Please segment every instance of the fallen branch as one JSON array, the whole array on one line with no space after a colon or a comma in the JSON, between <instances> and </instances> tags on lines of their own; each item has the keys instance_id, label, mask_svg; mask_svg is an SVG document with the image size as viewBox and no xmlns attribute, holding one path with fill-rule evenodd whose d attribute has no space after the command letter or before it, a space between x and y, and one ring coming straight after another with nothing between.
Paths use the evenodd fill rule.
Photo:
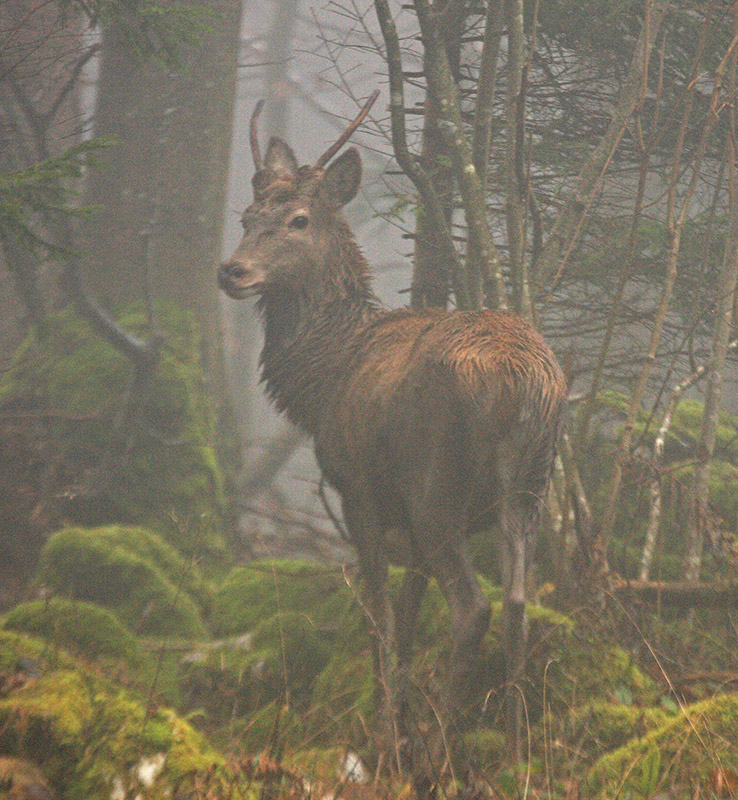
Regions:
<instances>
[{"instance_id":1,"label":"fallen branch","mask_svg":"<svg viewBox=\"0 0 738 800\"><path fill-rule=\"evenodd\" d=\"M628 581L621 578L610 587L609 593L629 596L641 602L665 604L678 608L711 607L725 608L738 603L738 582L697 583L682 581L669 582L651 581Z\"/></svg>"}]
</instances>

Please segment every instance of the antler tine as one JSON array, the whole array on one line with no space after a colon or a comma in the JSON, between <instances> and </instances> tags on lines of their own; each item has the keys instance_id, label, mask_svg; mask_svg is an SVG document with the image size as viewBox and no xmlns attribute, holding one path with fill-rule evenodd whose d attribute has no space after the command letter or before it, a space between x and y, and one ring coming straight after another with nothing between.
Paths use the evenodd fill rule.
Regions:
<instances>
[{"instance_id":1,"label":"antler tine","mask_svg":"<svg viewBox=\"0 0 738 800\"><path fill-rule=\"evenodd\" d=\"M327 151L321 155L315 163L315 168L321 168L330 161L330 160L346 142L366 117L379 94L379 90L375 90L369 98L357 116L351 123L335 143L329 147Z\"/></svg>"},{"instance_id":2,"label":"antler tine","mask_svg":"<svg viewBox=\"0 0 738 800\"><path fill-rule=\"evenodd\" d=\"M255 171L260 171L263 167L263 163L259 146L257 125L258 119L265 101L261 99L257 102L251 117L249 130L250 132L250 142Z\"/></svg>"}]
</instances>

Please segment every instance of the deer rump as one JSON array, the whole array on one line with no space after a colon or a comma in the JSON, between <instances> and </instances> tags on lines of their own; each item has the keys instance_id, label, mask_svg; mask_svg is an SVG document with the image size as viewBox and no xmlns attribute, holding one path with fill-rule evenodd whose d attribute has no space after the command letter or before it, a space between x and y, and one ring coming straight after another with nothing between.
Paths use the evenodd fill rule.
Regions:
<instances>
[{"instance_id":1,"label":"deer rump","mask_svg":"<svg viewBox=\"0 0 738 800\"><path fill-rule=\"evenodd\" d=\"M549 348L531 326L515 315L492 311L448 312L431 310L416 312L406 310L385 313L368 325L332 401L324 411L315 436L316 455L324 475L344 498L360 492L373 501L382 529L397 528L410 532L416 548L424 532L417 523L431 519L444 525L448 537L479 532L500 521L504 505L520 507L533 524L547 489L562 409L560 374Z\"/></svg>"}]
</instances>

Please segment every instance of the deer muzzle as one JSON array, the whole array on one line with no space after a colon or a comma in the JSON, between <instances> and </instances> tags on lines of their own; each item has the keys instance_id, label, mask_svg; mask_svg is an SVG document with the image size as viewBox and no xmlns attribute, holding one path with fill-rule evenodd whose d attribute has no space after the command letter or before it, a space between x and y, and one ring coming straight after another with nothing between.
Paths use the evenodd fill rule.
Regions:
<instances>
[{"instance_id":1,"label":"deer muzzle","mask_svg":"<svg viewBox=\"0 0 738 800\"><path fill-rule=\"evenodd\" d=\"M233 299L243 299L259 293L263 285L263 273L240 260L233 258L221 264L218 273L218 284L220 289Z\"/></svg>"}]
</instances>

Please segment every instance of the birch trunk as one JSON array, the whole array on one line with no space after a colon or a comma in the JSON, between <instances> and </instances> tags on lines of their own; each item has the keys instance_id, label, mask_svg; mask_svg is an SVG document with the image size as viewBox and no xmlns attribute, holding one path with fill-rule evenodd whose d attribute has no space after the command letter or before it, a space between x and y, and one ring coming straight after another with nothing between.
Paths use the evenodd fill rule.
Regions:
<instances>
[{"instance_id":1,"label":"birch trunk","mask_svg":"<svg viewBox=\"0 0 738 800\"><path fill-rule=\"evenodd\" d=\"M735 127L736 47L733 51L730 59L728 95L730 103L730 130L726 145L727 170L729 198L729 228L724 258L718 281L717 297L710 364L707 380L704 411L697 451L699 463L695 469L695 477L690 505L690 517L687 533L685 564L685 581L698 582L702 563L702 553L709 500L709 475L715 444L721 406L723 373L733 321L736 285L738 277L738 201L736 195L736 150ZM738 31L738 8L735 9L734 31Z\"/></svg>"}]
</instances>

